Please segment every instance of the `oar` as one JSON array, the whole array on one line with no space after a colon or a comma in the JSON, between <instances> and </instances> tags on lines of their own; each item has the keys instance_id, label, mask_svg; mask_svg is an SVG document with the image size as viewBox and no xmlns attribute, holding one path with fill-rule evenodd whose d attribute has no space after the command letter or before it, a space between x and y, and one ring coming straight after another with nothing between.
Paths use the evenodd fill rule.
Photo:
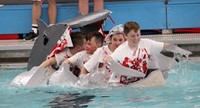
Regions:
<instances>
[{"instance_id":1,"label":"oar","mask_svg":"<svg viewBox=\"0 0 200 108\"><path fill-rule=\"evenodd\" d=\"M58 71L54 72L50 77L49 80L49 84L52 85L60 85L73 84L77 82L78 81L78 77L77 77L68 69L70 68L69 64L63 63L60 67Z\"/></svg>"},{"instance_id":2,"label":"oar","mask_svg":"<svg viewBox=\"0 0 200 108\"><path fill-rule=\"evenodd\" d=\"M160 54L152 56L151 55L151 59L149 61L149 69L156 69L156 68L162 71L166 71L171 69L175 67L177 64L176 60L174 58L168 57L160 53Z\"/></svg>"},{"instance_id":3,"label":"oar","mask_svg":"<svg viewBox=\"0 0 200 108\"><path fill-rule=\"evenodd\" d=\"M169 46L164 49L167 51L169 51L174 53L178 53L184 55L188 55L192 54L192 52L181 48L176 45L170 44Z\"/></svg>"},{"instance_id":4,"label":"oar","mask_svg":"<svg viewBox=\"0 0 200 108\"><path fill-rule=\"evenodd\" d=\"M47 82L48 78L46 73L48 70L47 69L43 67L39 67L30 79L25 86L28 87L36 87L42 85L46 82Z\"/></svg>"},{"instance_id":5,"label":"oar","mask_svg":"<svg viewBox=\"0 0 200 108\"><path fill-rule=\"evenodd\" d=\"M112 62L108 62L108 64L110 67L111 71L116 73L117 74L124 75L124 76L139 77L145 77L145 74L136 70L125 67L114 61L110 61Z\"/></svg>"}]
</instances>

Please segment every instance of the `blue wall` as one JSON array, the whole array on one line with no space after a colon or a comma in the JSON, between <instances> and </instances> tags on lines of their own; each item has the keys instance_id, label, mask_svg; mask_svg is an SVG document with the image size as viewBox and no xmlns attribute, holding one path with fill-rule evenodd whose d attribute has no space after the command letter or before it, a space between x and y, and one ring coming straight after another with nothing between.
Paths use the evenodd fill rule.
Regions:
<instances>
[{"instance_id":1,"label":"blue wall","mask_svg":"<svg viewBox=\"0 0 200 108\"><path fill-rule=\"evenodd\" d=\"M162 29L185 28L189 28L200 27L200 14L197 13L200 9L200 0L169 0L168 4L164 4L163 0L128 0L130 1L109 2L105 2L105 9L111 10L112 12L111 16L115 22L114 24L108 19L105 24L104 28L107 31L112 27L117 24L123 24L127 21L134 21L138 22L141 26L143 30ZM32 5L6 5L0 8L0 34L21 34L28 33L31 28L31 21ZM78 3L67 3L65 4L58 4L58 13L57 22L59 22L73 18L78 15ZM44 4L43 7L43 13L41 18L48 23L47 10L48 5ZM90 4L91 10L93 5L94 4Z\"/></svg>"},{"instance_id":2,"label":"blue wall","mask_svg":"<svg viewBox=\"0 0 200 108\"><path fill-rule=\"evenodd\" d=\"M199 15L200 7L200 0L170 0L170 1L167 6L167 28L171 29L176 28L193 28L200 27L200 13Z\"/></svg>"}]
</instances>

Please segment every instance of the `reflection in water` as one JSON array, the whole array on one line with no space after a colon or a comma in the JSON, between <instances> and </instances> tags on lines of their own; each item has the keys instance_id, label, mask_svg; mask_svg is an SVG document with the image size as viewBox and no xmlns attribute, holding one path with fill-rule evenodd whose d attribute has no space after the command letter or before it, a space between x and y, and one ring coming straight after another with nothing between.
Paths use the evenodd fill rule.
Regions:
<instances>
[{"instance_id":1,"label":"reflection in water","mask_svg":"<svg viewBox=\"0 0 200 108\"><path fill-rule=\"evenodd\" d=\"M82 95L79 93L72 93L74 94L69 93L71 94L67 94L63 97L62 95L62 97L58 97L54 98L54 100L48 103L50 104L47 106L51 106L53 108L59 108L63 107L68 108L84 108L88 107L87 103L91 102L94 97L95 99L95 96L93 95Z\"/></svg>"}]
</instances>

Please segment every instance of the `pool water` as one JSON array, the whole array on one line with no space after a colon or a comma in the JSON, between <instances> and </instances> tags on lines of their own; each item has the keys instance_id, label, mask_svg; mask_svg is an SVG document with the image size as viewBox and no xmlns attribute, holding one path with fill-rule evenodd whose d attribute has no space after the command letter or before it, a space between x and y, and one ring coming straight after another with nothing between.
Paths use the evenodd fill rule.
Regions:
<instances>
[{"instance_id":1,"label":"pool water","mask_svg":"<svg viewBox=\"0 0 200 108\"><path fill-rule=\"evenodd\" d=\"M72 108L105 108L112 108L110 107L119 108L179 108L200 108L200 62L192 62L188 61L190 62L185 62L179 63L179 65L170 71L168 77L166 81L166 85L162 86L153 87L145 88L134 88L129 86L119 87L97 88L81 88L71 87L51 86L32 88L18 87L13 87L8 84L16 75L27 70L23 69L0 69L0 108L4 107L7 108L53 108L57 107Z\"/></svg>"}]
</instances>

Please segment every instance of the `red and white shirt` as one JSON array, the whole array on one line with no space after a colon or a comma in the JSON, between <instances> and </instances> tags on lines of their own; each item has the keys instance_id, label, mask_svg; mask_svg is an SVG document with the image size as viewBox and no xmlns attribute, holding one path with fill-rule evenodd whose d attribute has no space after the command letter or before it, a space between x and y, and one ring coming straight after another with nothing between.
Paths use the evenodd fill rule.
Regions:
<instances>
[{"instance_id":1,"label":"red and white shirt","mask_svg":"<svg viewBox=\"0 0 200 108\"><path fill-rule=\"evenodd\" d=\"M89 61L84 64L84 66L88 72L93 72L100 71L99 68L99 63L104 63L105 58L112 53L108 47L108 45L104 46L100 48L97 49L94 53Z\"/></svg>"},{"instance_id":2,"label":"red and white shirt","mask_svg":"<svg viewBox=\"0 0 200 108\"><path fill-rule=\"evenodd\" d=\"M86 53L86 51L83 51L79 52L74 55L68 59L71 63L71 64L80 67L78 68L82 68L85 63L90 59L91 55Z\"/></svg>"},{"instance_id":3,"label":"red and white shirt","mask_svg":"<svg viewBox=\"0 0 200 108\"><path fill-rule=\"evenodd\" d=\"M55 54L55 58L57 63L57 66L60 66L64 60L65 60L71 57L72 56L73 56L70 51L69 48L66 48L65 50L57 54Z\"/></svg>"},{"instance_id":4,"label":"red and white shirt","mask_svg":"<svg viewBox=\"0 0 200 108\"><path fill-rule=\"evenodd\" d=\"M111 56L113 59L115 61L121 64L126 67L137 70L146 74L147 70L148 70L148 66L149 60L151 56L152 55L156 55L160 53L162 51L164 44L163 42L159 42L148 39L141 39L139 43L137 48L133 51L129 48L127 40L126 42L125 42L116 49L111 55ZM122 83L126 84L132 82L138 81L138 80L142 78L130 78L125 76L121 76L120 81L120 83Z\"/></svg>"}]
</instances>

